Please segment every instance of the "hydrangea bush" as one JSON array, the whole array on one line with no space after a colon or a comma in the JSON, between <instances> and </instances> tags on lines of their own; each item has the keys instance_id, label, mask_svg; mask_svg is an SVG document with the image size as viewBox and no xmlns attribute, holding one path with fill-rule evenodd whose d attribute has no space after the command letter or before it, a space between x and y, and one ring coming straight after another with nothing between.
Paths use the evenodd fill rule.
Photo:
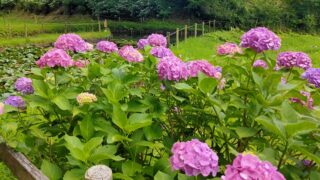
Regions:
<instances>
[{"instance_id":1,"label":"hydrangea bush","mask_svg":"<svg viewBox=\"0 0 320 180\"><path fill-rule=\"evenodd\" d=\"M311 59L305 54L279 55L277 60L268 57L268 50L276 50L280 48L280 38L273 32L265 28L255 28L242 35L240 47L233 43L231 47L236 49L223 52L213 58L222 58L228 62L221 66L207 60L197 60L185 61L186 57L178 57L166 47L167 43L164 35L154 34L138 42L138 49L131 46L118 47L113 42L99 42L93 50L78 53L71 50L73 43L66 43L64 49L52 48L36 62L39 68L32 68L30 74L17 80L15 84L16 91L0 102L0 132L3 139L9 146L25 154L51 179L84 179L86 170L97 165L107 165L113 170L113 179L211 179L217 177L225 180L238 179L319 179L320 150L319 117L319 95L320 74L318 68L311 68Z\"/></svg>"}]
</instances>

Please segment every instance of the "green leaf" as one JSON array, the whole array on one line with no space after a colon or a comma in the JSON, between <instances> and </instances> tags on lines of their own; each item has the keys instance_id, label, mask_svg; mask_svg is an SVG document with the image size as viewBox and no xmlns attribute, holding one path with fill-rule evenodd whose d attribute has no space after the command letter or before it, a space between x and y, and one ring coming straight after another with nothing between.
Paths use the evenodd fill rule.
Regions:
<instances>
[{"instance_id":1,"label":"green leaf","mask_svg":"<svg viewBox=\"0 0 320 180\"><path fill-rule=\"evenodd\" d=\"M44 81L40 80L33 79L32 82L34 90L34 94L37 95L38 95L44 98L49 98L48 94L49 88L48 86Z\"/></svg>"},{"instance_id":2,"label":"green leaf","mask_svg":"<svg viewBox=\"0 0 320 180\"><path fill-rule=\"evenodd\" d=\"M135 162L131 161L126 161L126 162L122 164L122 172L127 175L130 176L134 176L136 172L137 173L142 172L142 166L139 164Z\"/></svg>"},{"instance_id":3,"label":"green leaf","mask_svg":"<svg viewBox=\"0 0 320 180\"><path fill-rule=\"evenodd\" d=\"M66 143L66 147L70 152L71 156L75 158L76 159L80 160L84 162L86 161L86 159L85 155L83 151L83 145L80 140L76 137L75 136L71 136L65 135L64 140L65 138Z\"/></svg>"},{"instance_id":4,"label":"green leaf","mask_svg":"<svg viewBox=\"0 0 320 180\"><path fill-rule=\"evenodd\" d=\"M315 122L307 121L301 121L297 123L293 123L287 124L285 125L285 129L288 137L291 137L295 135L300 133L304 133L317 129L317 124Z\"/></svg>"},{"instance_id":5,"label":"green leaf","mask_svg":"<svg viewBox=\"0 0 320 180\"><path fill-rule=\"evenodd\" d=\"M81 169L74 169L67 171L64 175L63 180L83 180L85 175L85 170Z\"/></svg>"},{"instance_id":6,"label":"green leaf","mask_svg":"<svg viewBox=\"0 0 320 180\"><path fill-rule=\"evenodd\" d=\"M216 79L212 78L205 78L201 80L200 80L198 84L198 85L200 89L203 93L207 93L211 94L216 87L218 83Z\"/></svg>"},{"instance_id":7,"label":"green leaf","mask_svg":"<svg viewBox=\"0 0 320 180\"><path fill-rule=\"evenodd\" d=\"M88 66L88 72L87 76L91 79L93 79L101 76L102 74L101 75L101 70L100 65L94 62L91 62Z\"/></svg>"},{"instance_id":8,"label":"green leaf","mask_svg":"<svg viewBox=\"0 0 320 180\"><path fill-rule=\"evenodd\" d=\"M113 155L115 154L117 150L117 146L103 146L98 148L90 155L90 156L88 160L97 164L104 160L111 159L115 161L121 161L125 159L119 156Z\"/></svg>"},{"instance_id":9,"label":"green leaf","mask_svg":"<svg viewBox=\"0 0 320 180\"><path fill-rule=\"evenodd\" d=\"M265 128L269 131L285 139L286 139L285 131L283 125L281 123L271 119L272 118L269 118L265 116L260 116L256 118L256 121L264 126L264 128Z\"/></svg>"},{"instance_id":10,"label":"green leaf","mask_svg":"<svg viewBox=\"0 0 320 180\"><path fill-rule=\"evenodd\" d=\"M250 137L254 136L256 134L257 130L253 128L240 127L236 127L238 128L235 128L236 133L238 134L239 138L243 138Z\"/></svg>"},{"instance_id":11,"label":"green leaf","mask_svg":"<svg viewBox=\"0 0 320 180\"><path fill-rule=\"evenodd\" d=\"M140 128L142 128L148 126L152 124L152 120L149 114L141 113L133 113L129 118L129 123L126 127L126 129L129 133L134 131Z\"/></svg>"},{"instance_id":12,"label":"green leaf","mask_svg":"<svg viewBox=\"0 0 320 180\"><path fill-rule=\"evenodd\" d=\"M96 148L102 144L103 138L101 137L95 137L91 139L84 145L84 146L83 150L87 156L85 157L89 157L89 156L95 148Z\"/></svg>"},{"instance_id":13,"label":"green leaf","mask_svg":"<svg viewBox=\"0 0 320 180\"><path fill-rule=\"evenodd\" d=\"M62 172L61 170L57 165L50 162L46 160L43 160L41 166L41 171L51 180L57 180L61 178L62 176Z\"/></svg>"},{"instance_id":14,"label":"green leaf","mask_svg":"<svg viewBox=\"0 0 320 180\"><path fill-rule=\"evenodd\" d=\"M160 171L159 170L155 176L154 175L154 180L173 180L174 178L167 174Z\"/></svg>"},{"instance_id":15,"label":"green leaf","mask_svg":"<svg viewBox=\"0 0 320 180\"><path fill-rule=\"evenodd\" d=\"M80 131L82 136L87 140L88 140L93 136L94 132L94 125L92 121L94 120L90 117L92 116L88 116L82 120L79 125L80 127Z\"/></svg>"},{"instance_id":16,"label":"green leaf","mask_svg":"<svg viewBox=\"0 0 320 180\"><path fill-rule=\"evenodd\" d=\"M116 125L123 130L124 130L126 126L128 123L127 117L126 113L121 110L121 106L119 105L113 105L113 109L112 122Z\"/></svg>"},{"instance_id":17,"label":"green leaf","mask_svg":"<svg viewBox=\"0 0 320 180\"><path fill-rule=\"evenodd\" d=\"M298 114L291 106L288 101L284 101L281 106L280 112L281 114L282 120L286 122L298 122L299 118L299 115Z\"/></svg>"},{"instance_id":18,"label":"green leaf","mask_svg":"<svg viewBox=\"0 0 320 180\"><path fill-rule=\"evenodd\" d=\"M150 126L146 127L143 129L145 136L149 142L150 141L151 141L155 139L161 139L162 135L162 129L160 125L158 124L153 124Z\"/></svg>"},{"instance_id":19,"label":"green leaf","mask_svg":"<svg viewBox=\"0 0 320 180\"><path fill-rule=\"evenodd\" d=\"M306 156L317 163L318 164L320 164L320 157L318 156L314 153L309 151L307 147L304 147L296 145L292 145L291 148L292 149L299 151L304 155Z\"/></svg>"},{"instance_id":20,"label":"green leaf","mask_svg":"<svg viewBox=\"0 0 320 180\"><path fill-rule=\"evenodd\" d=\"M71 111L72 109L72 107L70 103L69 102L69 101L65 96L59 95L60 96L56 96L53 100L52 98L52 102L53 102L62 110L67 110Z\"/></svg>"},{"instance_id":21,"label":"green leaf","mask_svg":"<svg viewBox=\"0 0 320 180\"><path fill-rule=\"evenodd\" d=\"M176 89L188 92L191 92L195 90L189 85L185 83L176 83L174 86Z\"/></svg>"}]
</instances>

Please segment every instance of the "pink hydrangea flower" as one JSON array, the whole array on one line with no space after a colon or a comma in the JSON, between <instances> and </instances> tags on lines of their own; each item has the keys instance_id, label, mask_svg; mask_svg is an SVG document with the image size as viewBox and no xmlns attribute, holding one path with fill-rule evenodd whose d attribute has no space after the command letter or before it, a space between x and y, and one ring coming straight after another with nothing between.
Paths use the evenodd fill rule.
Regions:
<instances>
[{"instance_id":1,"label":"pink hydrangea flower","mask_svg":"<svg viewBox=\"0 0 320 180\"><path fill-rule=\"evenodd\" d=\"M87 60L77 60L79 61L74 61L73 64L73 66L80 68L83 68L87 66L90 62Z\"/></svg>"},{"instance_id":2,"label":"pink hydrangea flower","mask_svg":"<svg viewBox=\"0 0 320 180\"><path fill-rule=\"evenodd\" d=\"M173 52L169 49L165 47L161 46L156 46L158 47L153 47L150 52L151 55L158 58L162 58L168 56L174 56Z\"/></svg>"},{"instance_id":3,"label":"pink hydrangea flower","mask_svg":"<svg viewBox=\"0 0 320 180\"><path fill-rule=\"evenodd\" d=\"M58 49L62 49L66 51L68 50L76 52L83 52L87 51L87 44L79 35L71 33L67 34L64 34L58 37L58 38L54 44L54 47Z\"/></svg>"},{"instance_id":4,"label":"pink hydrangea flower","mask_svg":"<svg viewBox=\"0 0 320 180\"><path fill-rule=\"evenodd\" d=\"M211 150L207 144L203 143L196 139L185 142L176 142L173 146L171 150L173 154L170 159L171 166L173 170L180 170L185 172L187 176L195 176L200 175L207 176L211 175L215 177L219 169L218 162L219 159L215 152Z\"/></svg>"},{"instance_id":5,"label":"pink hydrangea flower","mask_svg":"<svg viewBox=\"0 0 320 180\"><path fill-rule=\"evenodd\" d=\"M217 51L218 55L232 55L237 54L235 53L241 54L242 52L241 48L236 44L234 43L227 42L223 44L219 46L218 45Z\"/></svg>"},{"instance_id":6,"label":"pink hydrangea flower","mask_svg":"<svg viewBox=\"0 0 320 180\"><path fill-rule=\"evenodd\" d=\"M245 33L241 38L241 44L240 42L241 47L248 48L250 48L259 53L263 51L270 50L277 50L280 48L281 44L281 39L274 33L268 29L264 27L256 27L258 28L254 28Z\"/></svg>"},{"instance_id":7,"label":"pink hydrangea flower","mask_svg":"<svg viewBox=\"0 0 320 180\"><path fill-rule=\"evenodd\" d=\"M314 102L313 98L312 98L310 93L306 91L300 91L300 93L301 95L306 97L306 101L299 99L301 98L295 98L297 97L290 98L290 101L294 103L298 103L312 110L313 108L314 110L313 104L313 100Z\"/></svg>"},{"instance_id":8,"label":"pink hydrangea flower","mask_svg":"<svg viewBox=\"0 0 320 180\"><path fill-rule=\"evenodd\" d=\"M196 60L194 61L190 61L186 63L188 70L189 77L197 77L199 72L201 72L205 74L210 77L217 78L215 79L220 79L222 75L218 68L216 68L211 64L208 61L204 60Z\"/></svg>"},{"instance_id":9,"label":"pink hydrangea flower","mask_svg":"<svg viewBox=\"0 0 320 180\"><path fill-rule=\"evenodd\" d=\"M107 53L111 53L116 52L118 51L118 47L117 46L114 42L106 41L101 41L96 44L96 49L103 52Z\"/></svg>"},{"instance_id":10,"label":"pink hydrangea flower","mask_svg":"<svg viewBox=\"0 0 320 180\"><path fill-rule=\"evenodd\" d=\"M34 89L32 85L32 80L29 78L24 77L17 79L17 81L15 82L15 86L16 90L22 93L23 94L32 94L34 91Z\"/></svg>"},{"instance_id":11,"label":"pink hydrangea flower","mask_svg":"<svg viewBox=\"0 0 320 180\"><path fill-rule=\"evenodd\" d=\"M94 45L90 43L86 42L88 43L86 43L87 51L93 51L94 49Z\"/></svg>"},{"instance_id":12,"label":"pink hydrangea flower","mask_svg":"<svg viewBox=\"0 0 320 180\"><path fill-rule=\"evenodd\" d=\"M231 165L227 165L226 172L225 170L225 175L220 178L223 180L243 180L245 179L250 180L285 180L285 177L279 172L278 172L276 167L275 167L270 163L266 161L262 161L256 156L249 154L243 155L245 154L238 154L238 156L233 160L233 164Z\"/></svg>"},{"instance_id":13,"label":"pink hydrangea flower","mask_svg":"<svg viewBox=\"0 0 320 180\"><path fill-rule=\"evenodd\" d=\"M306 54L302 52L292 52L288 51L290 52L283 52L278 55L275 69L278 70L282 67L287 68L289 68L298 67L306 70L307 69L311 67L312 67L312 65L310 57Z\"/></svg>"},{"instance_id":14,"label":"pink hydrangea flower","mask_svg":"<svg viewBox=\"0 0 320 180\"><path fill-rule=\"evenodd\" d=\"M120 56L129 62L142 62L144 60L143 55L136 49L132 47L134 46L128 46L128 45L123 47L118 51L120 52L118 52Z\"/></svg>"},{"instance_id":15,"label":"pink hydrangea flower","mask_svg":"<svg viewBox=\"0 0 320 180\"><path fill-rule=\"evenodd\" d=\"M218 88L219 90L223 90L225 87L226 83L226 79L224 78L223 78L219 81Z\"/></svg>"},{"instance_id":16,"label":"pink hydrangea flower","mask_svg":"<svg viewBox=\"0 0 320 180\"><path fill-rule=\"evenodd\" d=\"M4 105L1 101L0 104L0 115L4 114Z\"/></svg>"},{"instance_id":17,"label":"pink hydrangea flower","mask_svg":"<svg viewBox=\"0 0 320 180\"><path fill-rule=\"evenodd\" d=\"M164 35L158 34L152 34L148 36L148 41L149 45L154 46L152 47L158 46L162 46L166 47L167 45L167 41L166 37L162 36Z\"/></svg>"},{"instance_id":18,"label":"pink hydrangea flower","mask_svg":"<svg viewBox=\"0 0 320 180\"><path fill-rule=\"evenodd\" d=\"M60 49L52 49L50 50L42 56L41 57L36 63L40 68L43 68L47 66L50 67L64 67L64 68L68 67L73 66L73 62L71 58L64 50Z\"/></svg>"},{"instance_id":19,"label":"pink hydrangea flower","mask_svg":"<svg viewBox=\"0 0 320 180\"><path fill-rule=\"evenodd\" d=\"M316 88L320 88L320 68L310 68L308 69L303 73L301 77L304 79L308 80L309 84L311 84L315 86Z\"/></svg>"},{"instance_id":20,"label":"pink hydrangea flower","mask_svg":"<svg viewBox=\"0 0 320 180\"><path fill-rule=\"evenodd\" d=\"M140 39L137 43L138 50L139 49L144 49L145 46L149 45L148 39Z\"/></svg>"},{"instance_id":21,"label":"pink hydrangea flower","mask_svg":"<svg viewBox=\"0 0 320 180\"><path fill-rule=\"evenodd\" d=\"M188 77L188 70L186 65L183 61L178 58L174 56L166 56L168 57L161 58L159 62L157 67L159 79L164 80L169 80L178 81L184 79L185 81Z\"/></svg>"},{"instance_id":22,"label":"pink hydrangea flower","mask_svg":"<svg viewBox=\"0 0 320 180\"><path fill-rule=\"evenodd\" d=\"M258 68L256 67L260 67L266 70L269 68L267 63L263 60L257 60L253 63L253 67Z\"/></svg>"}]
</instances>

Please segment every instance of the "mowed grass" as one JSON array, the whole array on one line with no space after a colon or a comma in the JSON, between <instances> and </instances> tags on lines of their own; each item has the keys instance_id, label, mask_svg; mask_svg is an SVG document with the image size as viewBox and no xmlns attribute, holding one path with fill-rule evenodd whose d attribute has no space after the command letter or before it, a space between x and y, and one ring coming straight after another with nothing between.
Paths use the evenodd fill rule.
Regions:
<instances>
[{"instance_id":1,"label":"mowed grass","mask_svg":"<svg viewBox=\"0 0 320 180\"><path fill-rule=\"evenodd\" d=\"M8 39L4 38L0 38L0 47L10 47L17 46L36 45L44 45L51 44L62 34L60 33L47 33L43 34L40 34L28 37L29 38L19 37ZM110 32L108 31L106 32L77 32L77 34L81 36L84 39L90 42L91 41L103 39L107 39L110 34Z\"/></svg>"},{"instance_id":2,"label":"mowed grass","mask_svg":"<svg viewBox=\"0 0 320 180\"><path fill-rule=\"evenodd\" d=\"M186 61L190 60L199 59L206 59L212 62L217 65L225 64L225 58L217 56L216 50L219 45L225 42L234 42L239 44L241 36L244 32L237 30L230 31L218 31L206 34L203 36L195 38L190 38L185 41L181 42L178 47L175 46L172 48L175 54L179 55ZM281 37L282 41L282 45L279 51L267 51L266 53L271 59L276 59L278 53L284 51L301 51L306 53L310 56L315 67L320 67L320 36L314 35L308 35L293 33L276 33Z\"/></svg>"}]
</instances>

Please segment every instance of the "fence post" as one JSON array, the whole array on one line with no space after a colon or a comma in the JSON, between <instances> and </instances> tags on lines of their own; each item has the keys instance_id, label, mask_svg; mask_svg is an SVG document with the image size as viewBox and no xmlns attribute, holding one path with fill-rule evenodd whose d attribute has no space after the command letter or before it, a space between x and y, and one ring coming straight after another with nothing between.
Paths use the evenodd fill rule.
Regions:
<instances>
[{"instance_id":1,"label":"fence post","mask_svg":"<svg viewBox=\"0 0 320 180\"><path fill-rule=\"evenodd\" d=\"M108 28L107 20L108 19L104 19L104 31L107 32L107 26Z\"/></svg>"},{"instance_id":2,"label":"fence post","mask_svg":"<svg viewBox=\"0 0 320 180\"><path fill-rule=\"evenodd\" d=\"M213 31L217 30L216 29L216 20L214 20L213 23Z\"/></svg>"},{"instance_id":3,"label":"fence post","mask_svg":"<svg viewBox=\"0 0 320 180\"><path fill-rule=\"evenodd\" d=\"M211 32L211 21L209 21L209 32Z\"/></svg>"},{"instance_id":4,"label":"fence post","mask_svg":"<svg viewBox=\"0 0 320 180\"><path fill-rule=\"evenodd\" d=\"M171 43L170 40L170 32L167 32L167 38L168 46L169 48Z\"/></svg>"},{"instance_id":5,"label":"fence post","mask_svg":"<svg viewBox=\"0 0 320 180\"><path fill-rule=\"evenodd\" d=\"M202 22L202 35L204 35L205 31L205 22Z\"/></svg>"},{"instance_id":6,"label":"fence post","mask_svg":"<svg viewBox=\"0 0 320 180\"><path fill-rule=\"evenodd\" d=\"M179 28L177 28L176 31L176 45L178 48L179 44Z\"/></svg>"},{"instance_id":7,"label":"fence post","mask_svg":"<svg viewBox=\"0 0 320 180\"><path fill-rule=\"evenodd\" d=\"M195 25L194 36L197 37L197 23L195 23Z\"/></svg>"},{"instance_id":8,"label":"fence post","mask_svg":"<svg viewBox=\"0 0 320 180\"><path fill-rule=\"evenodd\" d=\"M101 26L100 17L98 15L98 24L99 32L101 32Z\"/></svg>"},{"instance_id":9,"label":"fence post","mask_svg":"<svg viewBox=\"0 0 320 180\"><path fill-rule=\"evenodd\" d=\"M25 22L24 27L25 33L25 37L27 40L28 36L28 32L27 25Z\"/></svg>"},{"instance_id":10,"label":"fence post","mask_svg":"<svg viewBox=\"0 0 320 180\"><path fill-rule=\"evenodd\" d=\"M185 25L184 32L184 40L186 40L188 35L188 25Z\"/></svg>"}]
</instances>

